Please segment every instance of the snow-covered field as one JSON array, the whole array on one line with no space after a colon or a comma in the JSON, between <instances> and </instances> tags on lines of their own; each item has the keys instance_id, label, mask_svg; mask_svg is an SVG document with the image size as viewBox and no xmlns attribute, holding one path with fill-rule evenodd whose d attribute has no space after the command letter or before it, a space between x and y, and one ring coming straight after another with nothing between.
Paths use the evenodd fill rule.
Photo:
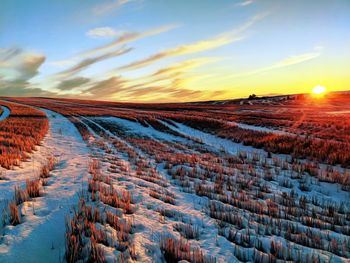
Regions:
<instances>
[{"instance_id":1,"label":"snow-covered field","mask_svg":"<svg viewBox=\"0 0 350 263\"><path fill-rule=\"evenodd\" d=\"M127 262L217 262L350 262L350 191L344 184L327 182L328 175L346 176L350 171L344 168L291 158L287 155L274 154L229 140L176 121L163 119L147 123L112 117L73 116L69 119L52 111L40 109L46 113L50 124L49 132L42 143L26 162L13 170L1 169L0 192L0 207L5 211L9 201L13 199L15 186L25 189L28 180L37 179L48 158L54 157L57 163L52 171L40 197L32 198L20 204L21 223L16 225L6 224L0 230L0 262ZM240 128L277 134L285 134L276 130L237 123Z\"/></svg>"},{"instance_id":2,"label":"snow-covered field","mask_svg":"<svg viewBox=\"0 0 350 263\"><path fill-rule=\"evenodd\" d=\"M106 117L108 118L84 118L84 124L95 124L90 127L96 141L104 141L104 146L100 150L94 149L107 159L105 174L114 180L116 186L130 191L137 202L137 209L133 215L136 227L133 239L140 254L136 257L140 262L159 261L159 244L162 236L169 236L177 240L184 238L176 228L177 223L188 224L192 227L198 228L198 232L195 238L190 238L191 246L200 249L204 255L212 256L218 262L237 262L256 258L250 247L254 248L256 240L251 244L242 245L238 239L248 236L261 242L262 251L270 251L272 241L285 248L289 246L287 241L279 235L263 235L256 229L258 222L253 223L255 215L248 210L235 207L230 208L226 205L230 212L231 216L237 216L237 222L241 222L242 226L230 226L228 219L218 221L218 215L214 216L210 208L221 195L219 190L218 197L209 193L216 187L215 179L216 175L206 181L201 178L201 185L209 187L208 193L199 194L198 186L199 180L187 175L185 181L177 180L175 168L182 168L191 172L191 164L177 160L176 166L169 168L169 161L165 161L176 153L188 153L199 157L204 156L197 148L212 154L219 153L224 156L236 155L245 152L250 156L258 156L266 161L271 167L276 166L275 170L271 173L272 178L265 179L266 164L250 160L256 171L256 176L244 170L221 167L228 176L232 173L237 175L236 181L240 178L255 181L254 177L259 177L260 184L267 188L268 196L281 197L285 194L308 200L315 198L321 203L334 202L349 207L349 193L340 189L340 186L319 181L306 174L301 178L296 177L293 171L279 170L277 162L284 162L283 159L266 160L266 153L261 150L235 143L175 122L171 124L160 122L167 127L182 136L175 135L123 119ZM155 170L153 174L166 182L165 186L149 182L147 176L143 177L139 175L137 168L139 164L132 161L118 146L121 142L132 148L140 158L145 159ZM337 256L322 250L315 250L303 245L294 242L291 259L296 260L298 253L303 260L310 254L310 261L313 255L317 255L321 262L347 262L346 258ZM167 193L165 195L174 197L174 204L168 204L160 194L155 198L150 198L149 189ZM349 241L344 235L326 230L320 230L321 236L325 234ZM158 156L155 147L167 146L171 156L160 156L165 149L159 149ZM172 211L171 215L159 216L159 207ZM210 170L211 163L203 163L198 166L197 175L205 167ZM308 227L303 222L295 222L302 232L307 231ZM222 193L224 197L233 194L233 190L225 189ZM236 231L237 241L231 240L230 231ZM109 144L114 140L119 140L119 144ZM304 184L311 189L306 190L300 186ZM147 244L148 255L145 251L145 245L140 244ZM149 146L149 142L157 143ZM247 194L253 198L248 190ZM237 246L242 247L239 251ZM183 149L179 150L181 144Z\"/></svg>"}]
</instances>

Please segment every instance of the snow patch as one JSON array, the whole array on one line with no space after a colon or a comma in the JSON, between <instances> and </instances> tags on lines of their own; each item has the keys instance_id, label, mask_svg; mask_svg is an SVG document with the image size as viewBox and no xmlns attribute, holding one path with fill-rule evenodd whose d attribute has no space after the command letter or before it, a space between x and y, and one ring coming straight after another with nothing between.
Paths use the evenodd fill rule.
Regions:
<instances>
[{"instance_id":1,"label":"snow patch","mask_svg":"<svg viewBox=\"0 0 350 263\"><path fill-rule=\"evenodd\" d=\"M8 108L4 106L0 106L2 110L2 112L0 116L0 121L2 121L6 119L10 115L10 111L9 108Z\"/></svg>"}]
</instances>

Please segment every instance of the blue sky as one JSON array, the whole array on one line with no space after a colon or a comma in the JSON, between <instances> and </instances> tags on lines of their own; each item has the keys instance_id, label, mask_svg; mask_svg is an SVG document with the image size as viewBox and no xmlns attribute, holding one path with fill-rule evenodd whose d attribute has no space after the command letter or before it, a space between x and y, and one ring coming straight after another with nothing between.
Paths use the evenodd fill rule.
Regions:
<instances>
[{"instance_id":1,"label":"blue sky","mask_svg":"<svg viewBox=\"0 0 350 263\"><path fill-rule=\"evenodd\" d=\"M317 85L323 85L329 90L349 90L350 75L350 0L323 1L290 1L268 0L207 1L115 0L40 1L2 0L0 14L0 95L11 95L76 97L122 101L188 101L242 97L252 94L274 94L307 92Z\"/></svg>"}]
</instances>

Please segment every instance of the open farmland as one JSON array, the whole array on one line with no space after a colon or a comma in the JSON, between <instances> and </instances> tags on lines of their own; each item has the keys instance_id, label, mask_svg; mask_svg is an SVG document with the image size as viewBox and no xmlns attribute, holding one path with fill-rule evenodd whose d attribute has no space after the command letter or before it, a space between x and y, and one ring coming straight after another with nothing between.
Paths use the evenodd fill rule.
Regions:
<instances>
[{"instance_id":1,"label":"open farmland","mask_svg":"<svg viewBox=\"0 0 350 263\"><path fill-rule=\"evenodd\" d=\"M331 93L321 99L305 95L272 97L263 99L224 101L178 104L134 104L62 99L30 98L1 98L2 114L8 111L8 116L0 121L1 141L1 169L0 192L3 223L0 242L0 261L7 262L140 262L177 262L183 260L192 262L350 262L350 117L350 99L347 93ZM9 142L7 133L12 133L11 138L17 138L15 143Z\"/></svg>"},{"instance_id":2,"label":"open farmland","mask_svg":"<svg viewBox=\"0 0 350 263\"><path fill-rule=\"evenodd\" d=\"M0 263L314 263L350 263L350 0L319 1L243 0L166 0L77 0L71 1L49 0L1 0L0 15Z\"/></svg>"}]
</instances>

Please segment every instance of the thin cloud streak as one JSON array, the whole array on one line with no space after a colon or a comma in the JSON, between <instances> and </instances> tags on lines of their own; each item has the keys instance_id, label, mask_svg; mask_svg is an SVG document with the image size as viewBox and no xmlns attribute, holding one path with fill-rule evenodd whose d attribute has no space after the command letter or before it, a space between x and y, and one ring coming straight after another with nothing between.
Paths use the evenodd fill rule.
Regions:
<instances>
[{"instance_id":1,"label":"thin cloud streak","mask_svg":"<svg viewBox=\"0 0 350 263\"><path fill-rule=\"evenodd\" d=\"M115 70L121 71L126 70L132 70L144 67L149 65L164 58L183 55L197 53L221 47L243 39L244 37L240 35L252 26L258 21L267 15L256 15L241 26L231 31L223 33L213 38L206 40L199 41L194 43L183 45L173 48L167 49L163 51L159 52L148 57L128 64L120 67Z\"/></svg>"},{"instance_id":2,"label":"thin cloud streak","mask_svg":"<svg viewBox=\"0 0 350 263\"><path fill-rule=\"evenodd\" d=\"M107 1L98 5L94 6L92 10L95 15L100 16L108 14L113 12L121 8L128 3L132 1L130 0L114 0L112 1Z\"/></svg>"},{"instance_id":3,"label":"thin cloud streak","mask_svg":"<svg viewBox=\"0 0 350 263\"><path fill-rule=\"evenodd\" d=\"M204 58L190 59L192 60L185 60L179 63L176 63L166 67L164 67L149 75L140 77L129 81L129 87L127 87L131 89L140 88L150 85L154 85L158 83L162 83L167 82L169 86L174 85L173 79L185 78L189 79L191 75L193 76L190 71L193 69L200 67L206 64L213 63L219 60L219 58L202 57Z\"/></svg>"},{"instance_id":4,"label":"thin cloud streak","mask_svg":"<svg viewBox=\"0 0 350 263\"><path fill-rule=\"evenodd\" d=\"M74 66L57 74L56 76L60 77L64 77L71 76L86 69L92 65L99 62L115 57L123 55L131 51L133 49L131 48L127 48L123 47L119 49L111 52L109 52L92 58L88 58L81 61Z\"/></svg>"},{"instance_id":5,"label":"thin cloud streak","mask_svg":"<svg viewBox=\"0 0 350 263\"><path fill-rule=\"evenodd\" d=\"M6 62L17 56L22 53L22 49L18 48L4 48L0 49L0 66L4 67L6 66Z\"/></svg>"},{"instance_id":6,"label":"thin cloud streak","mask_svg":"<svg viewBox=\"0 0 350 263\"><path fill-rule=\"evenodd\" d=\"M298 55L291 56L284 59L270 66L261 68L254 70L237 74L226 77L228 78L235 78L246 77L255 75L267 72L273 70L282 68L298 64L309 61L318 57L321 56L321 52L309 52L311 53L306 53Z\"/></svg>"},{"instance_id":7,"label":"thin cloud streak","mask_svg":"<svg viewBox=\"0 0 350 263\"><path fill-rule=\"evenodd\" d=\"M213 62L218 60L218 58L208 58L204 57L195 59L187 60L160 69L148 75L134 79L130 79L119 76L115 76L98 81L90 81L70 91L77 91L80 96L88 98L106 99L111 98L118 97L118 100L123 100L138 97L140 101L145 99L148 95L148 100L155 100L155 96L164 98L167 97L172 98L172 100L179 100L183 94L195 96L195 94L200 93L202 97L205 93L185 88L187 82L192 81L193 75L189 74L189 70L199 67L205 64ZM62 83L63 86L74 84L81 79L77 78L78 79ZM175 96L176 93L180 97Z\"/></svg>"},{"instance_id":8,"label":"thin cloud streak","mask_svg":"<svg viewBox=\"0 0 350 263\"><path fill-rule=\"evenodd\" d=\"M52 61L48 63L53 66L60 67L70 66L76 64L79 60L93 56L100 53L107 52L110 50L127 44L147 37L153 36L170 31L178 27L177 25L166 25L162 26L143 32L126 32L120 33L118 37L111 41L106 44L84 51L83 51L68 59L61 60L57 61Z\"/></svg>"},{"instance_id":9,"label":"thin cloud streak","mask_svg":"<svg viewBox=\"0 0 350 263\"><path fill-rule=\"evenodd\" d=\"M174 29L179 26L175 25L165 25L148 31L142 32L126 32L122 33L119 37L112 41L106 44L92 49L84 52L80 53L80 55L91 55L100 52L126 44L140 39L156 35L167 32Z\"/></svg>"},{"instance_id":10,"label":"thin cloud streak","mask_svg":"<svg viewBox=\"0 0 350 263\"><path fill-rule=\"evenodd\" d=\"M46 78L46 82L54 81L58 82L55 87L59 90L66 90L67 81L73 76L95 64L111 58L123 55L132 51L132 48L128 48L124 46L125 44L145 37L154 35L169 31L176 27L173 25L159 27L145 32L136 33L130 32L125 33L119 37L115 40L104 45L90 50L86 52L82 53L74 58L56 63L56 65L63 66L71 65L71 67ZM113 48L118 48L117 50L109 51ZM86 82L81 85L86 85L89 83ZM91 56L95 54L99 54L92 57Z\"/></svg>"},{"instance_id":11,"label":"thin cloud streak","mask_svg":"<svg viewBox=\"0 0 350 263\"><path fill-rule=\"evenodd\" d=\"M116 37L118 34L119 33L112 28L110 27L98 27L100 28L96 28L89 30L86 34L87 36L93 38L107 38Z\"/></svg>"},{"instance_id":12,"label":"thin cloud streak","mask_svg":"<svg viewBox=\"0 0 350 263\"><path fill-rule=\"evenodd\" d=\"M197 67L203 66L203 65L219 61L222 58L214 57L200 57L202 58L198 58L187 60L174 64L162 68L153 73L151 76L159 76L181 71L187 71Z\"/></svg>"},{"instance_id":13,"label":"thin cloud streak","mask_svg":"<svg viewBox=\"0 0 350 263\"><path fill-rule=\"evenodd\" d=\"M243 1L237 4L237 6L241 6L242 7L250 5L254 3L254 0L245 0L247 1Z\"/></svg>"},{"instance_id":14,"label":"thin cloud streak","mask_svg":"<svg viewBox=\"0 0 350 263\"><path fill-rule=\"evenodd\" d=\"M87 84L90 80L89 78L81 77L78 77L66 80L65 80L59 83L60 84L56 86L56 89L60 90L65 91L69 90L70 91L80 87L85 84Z\"/></svg>"}]
</instances>

